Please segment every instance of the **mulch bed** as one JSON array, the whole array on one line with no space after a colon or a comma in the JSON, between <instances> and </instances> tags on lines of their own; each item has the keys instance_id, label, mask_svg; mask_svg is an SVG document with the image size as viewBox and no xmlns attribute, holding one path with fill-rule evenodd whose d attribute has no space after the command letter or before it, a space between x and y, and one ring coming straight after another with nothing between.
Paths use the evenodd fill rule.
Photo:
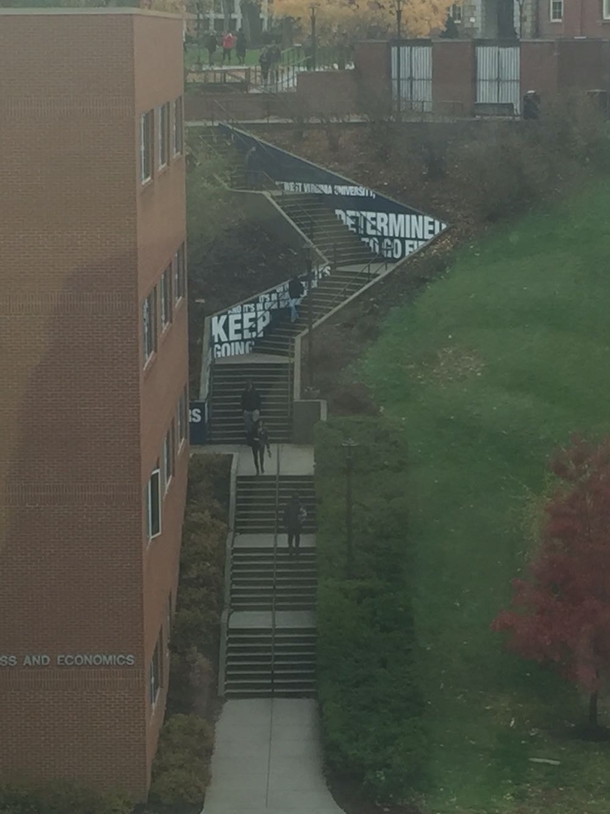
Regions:
<instances>
[{"instance_id":1,"label":"mulch bed","mask_svg":"<svg viewBox=\"0 0 610 814\"><path fill-rule=\"evenodd\" d=\"M420 809L413 805L407 804L398 805L390 804L380 804L366 798L360 786L348 779L329 777L327 781L331 792L336 802L346 814L421 814Z\"/></svg>"}]
</instances>

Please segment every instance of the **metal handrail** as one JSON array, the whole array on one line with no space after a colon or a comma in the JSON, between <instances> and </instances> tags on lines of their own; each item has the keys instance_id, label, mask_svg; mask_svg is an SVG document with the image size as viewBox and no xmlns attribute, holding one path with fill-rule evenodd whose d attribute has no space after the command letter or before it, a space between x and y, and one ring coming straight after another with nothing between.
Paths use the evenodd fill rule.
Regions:
<instances>
[{"instance_id":1,"label":"metal handrail","mask_svg":"<svg viewBox=\"0 0 610 814\"><path fill-rule=\"evenodd\" d=\"M271 640L271 690L272 696L274 691L275 673L275 644L276 622L277 575L277 548L279 517L279 488L280 466L280 455L281 457L280 445L278 444L277 451L275 493L275 525L273 551L272 611Z\"/></svg>"}]
</instances>

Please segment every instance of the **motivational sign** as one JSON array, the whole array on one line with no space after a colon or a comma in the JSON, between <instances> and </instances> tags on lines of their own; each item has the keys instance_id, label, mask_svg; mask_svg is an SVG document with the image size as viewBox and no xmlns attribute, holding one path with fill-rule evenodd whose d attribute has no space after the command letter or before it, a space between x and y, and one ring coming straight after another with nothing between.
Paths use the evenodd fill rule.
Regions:
<instances>
[{"instance_id":1,"label":"motivational sign","mask_svg":"<svg viewBox=\"0 0 610 814\"><path fill-rule=\"evenodd\" d=\"M336 174L228 125L222 125L237 148L249 154L248 163L251 169L263 172L277 183L285 192L318 195L321 203L362 240L375 253L396 262L416 251L447 228L447 224L442 221L361 185L356 184Z\"/></svg>"},{"instance_id":2,"label":"motivational sign","mask_svg":"<svg viewBox=\"0 0 610 814\"><path fill-rule=\"evenodd\" d=\"M21 656L10 654L0 654L0 668L15 668L22 667L26 668L37 667L121 667L134 666L136 662L135 656L131 654L57 654L53 656L46 654L28 654Z\"/></svg>"},{"instance_id":3,"label":"motivational sign","mask_svg":"<svg viewBox=\"0 0 610 814\"><path fill-rule=\"evenodd\" d=\"M207 407L205 401L192 401L189 406L189 439L190 445L201 445L205 444L206 438L206 424L207 426L206 415Z\"/></svg>"},{"instance_id":4,"label":"motivational sign","mask_svg":"<svg viewBox=\"0 0 610 814\"><path fill-rule=\"evenodd\" d=\"M266 331L271 329L282 311L288 308L289 296L288 291L289 281L285 281L276 287L245 303L233 307L224 312L212 316L210 320L211 342L213 357L218 358L251 353L256 340L265 336ZM329 265L315 269L312 273L312 288L316 287L321 278L329 275L331 271ZM304 297L307 292L307 281L301 278L304 290Z\"/></svg>"}]
</instances>

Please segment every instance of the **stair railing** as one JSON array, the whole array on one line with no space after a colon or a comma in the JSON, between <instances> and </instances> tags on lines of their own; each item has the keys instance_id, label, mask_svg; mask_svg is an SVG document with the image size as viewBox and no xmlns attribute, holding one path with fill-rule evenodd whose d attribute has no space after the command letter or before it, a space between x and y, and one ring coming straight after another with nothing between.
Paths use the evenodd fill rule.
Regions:
<instances>
[{"instance_id":1,"label":"stair railing","mask_svg":"<svg viewBox=\"0 0 610 814\"><path fill-rule=\"evenodd\" d=\"M275 673L275 646L276 624L277 573L278 528L279 524L279 511L280 513L279 498L280 468L280 446L278 443L277 450L275 486L275 524L273 548L273 574L272 593L271 658L271 694L274 695Z\"/></svg>"}]
</instances>

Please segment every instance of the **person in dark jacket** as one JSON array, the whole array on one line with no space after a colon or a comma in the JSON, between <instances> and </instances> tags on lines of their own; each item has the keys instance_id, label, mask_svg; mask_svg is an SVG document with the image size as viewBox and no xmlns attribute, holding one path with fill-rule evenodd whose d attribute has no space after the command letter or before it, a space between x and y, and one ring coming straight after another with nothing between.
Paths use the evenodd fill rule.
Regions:
<instances>
[{"instance_id":1,"label":"person in dark jacket","mask_svg":"<svg viewBox=\"0 0 610 814\"><path fill-rule=\"evenodd\" d=\"M264 421L261 417L254 425L250 434L249 441L252 451L257 476L260 473L264 474L265 450L271 458L271 452L268 431Z\"/></svg>"},{"instance_id":2,"label":"person in dark jacket","mask_svg":"<svg viewBox=\"0 0 610 814\"><path fill-rule=\"evenodd\" d=\"M299 493L295 492L284 508L283 519L287 534L289 552L292 556L293 550L298 557L301 532L305 520L307 516L307 512L301 502Z\"/></svg>"},{"instance_id":3,"label":"person in dark jacket","mask_svg":"<svg viewBox=\"0 0 610 814\"><path fill-rule=\"evenodd\" d=\"M259 63L261 70L261 75L264 86L268 81L270 65L271 63L270 52L268 46L265 46L259 56Z\"/></svg>"},{"instance_id":4,"label":"person in dark jacket","mask_svg":"<svg viewBox=\"0 0 610 814\"><path fill-rule=\"evenodd\" d=\"M291 314L291 322L294 323L298 318L298 314L297 307L304 292L304 288L297 274L289 282L288 290L289 298L289 306Z\"/></svg>"},{"instance_id":5,"label":"person in dark jacket","mask_svg":"<svg viewBox=\"0 0 610 814\"><path fill-rule=\"evenodd\" d=\"M209 64L211 67L214 63L214 57L217 46L217 39L215 33L210 33L207 38L206 45L208 51L209 57Z\"/></svg>"},{"instance_id":6,"label":"person in dark jacket","mask_svg":"<svg viewBox=\"0 0 610 814\"><path fill-rule=\"evenodd\" d=\"M239 65L244 65L246 56L247 44L246 37L242 28L237 34L236 45L236 54L238 61Z\"/></svg>"},{"instance_id":7,"label":"person in dark jacket","mask_svg":"<svg viewBox=\"0 0 610 814\"><path fill-rule=\"evenodd\" d=\"M260 416L261 402L261 398L259 393L254 386L251 380L248 380L245 388L241 396L241 408L243 413L246 437L249 438L255 423L259 420Z\"/></svg>"}]
</instances>

